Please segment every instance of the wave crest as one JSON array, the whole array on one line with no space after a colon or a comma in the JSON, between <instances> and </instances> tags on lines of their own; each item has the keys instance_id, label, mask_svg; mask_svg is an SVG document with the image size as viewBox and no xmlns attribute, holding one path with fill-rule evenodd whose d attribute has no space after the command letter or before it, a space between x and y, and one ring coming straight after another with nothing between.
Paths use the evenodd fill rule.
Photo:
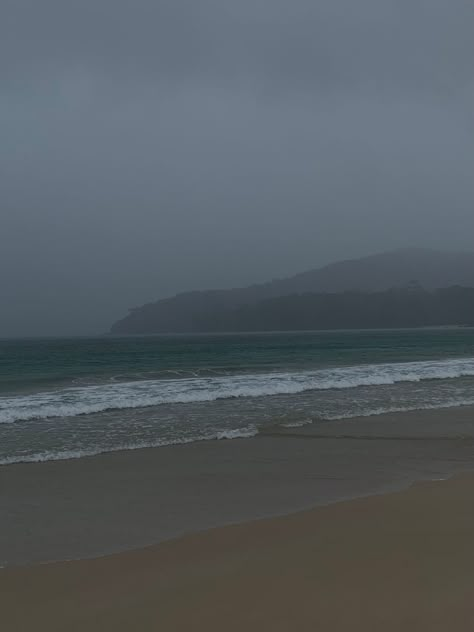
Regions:
<instances>
[{"instance_id":1,"label":"wave crest","mask_svg":"<svg viewBox=\"0 0 474 632\"><path fill-rule=\"evenodd\" d=\"M242 397L257 397L293 394L314 390L345 389L396 384L400 382L414 382L474 376L474 358L435 361L366 365L309 371L289 372L163 380L148 380L89 386L68 387L54 391L0 398L0 423L11 423L58 417L72 417L114 410L143 408L168 404L207 402L222 399Z\"/></svg>"}]
</instances>

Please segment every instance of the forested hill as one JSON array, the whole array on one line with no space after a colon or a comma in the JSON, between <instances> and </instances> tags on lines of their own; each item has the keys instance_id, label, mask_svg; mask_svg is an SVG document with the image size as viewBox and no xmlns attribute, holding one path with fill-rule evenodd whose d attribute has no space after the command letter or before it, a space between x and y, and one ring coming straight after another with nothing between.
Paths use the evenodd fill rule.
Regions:
<instances>
[{"instance_id":1,"label":"forested hill","mask_svg":"<svg viewBox=\"0 0 474 632\"><path fill-rule=\"evenodd\" d=\"M364 328L393 328L454 325L474 325L474 288L454 287L429 291L416 288L395 289L381 292L308 293L272 298L236 307L217 307L194 312L188 320L184 310L180 321L174 318L174 306L168 313L163 310L159 321L154 320L147 322L136 320L135 327L129 326L125 332L115 329L115 333L135 334L249 331L271 331Z\"/></svg>"},{"instance_id":2,"label":"forested hill","mask_svg":"<svg viewBox=\"0 0 474 632\"><path fill-rule=\"evenodd\" d=\"M392 252L334 264L285 279L238 289L189 292L132 309L127 316L113 325L111 332L115 334L140 334L224 331L241 331L334 328L343 327L401 327L474 323L470 310L472 287L474 287L474 253L443 253L427 250L412 249Z\"/></svg>"}]
</instances>

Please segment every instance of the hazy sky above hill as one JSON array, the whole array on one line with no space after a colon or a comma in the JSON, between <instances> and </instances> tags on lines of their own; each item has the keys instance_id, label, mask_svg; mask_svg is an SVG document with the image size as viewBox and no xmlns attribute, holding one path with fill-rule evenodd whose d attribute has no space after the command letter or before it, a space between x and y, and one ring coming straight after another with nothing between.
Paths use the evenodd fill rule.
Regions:
<instances>
[{"instance_id":1,"label":"hazy sky above hill","mask_svg":"<svg viewBox=\"0 0 474 632\"><path fill-rule=\"evenodd\" d=\"M474 2L468 0L84 0L3 0L0 12L0 336L102 332L129 307L186 289L236 286L288 275L335 260L405 246L471 249L474 232L474 81Z\"/></svg>"}]
</instances>

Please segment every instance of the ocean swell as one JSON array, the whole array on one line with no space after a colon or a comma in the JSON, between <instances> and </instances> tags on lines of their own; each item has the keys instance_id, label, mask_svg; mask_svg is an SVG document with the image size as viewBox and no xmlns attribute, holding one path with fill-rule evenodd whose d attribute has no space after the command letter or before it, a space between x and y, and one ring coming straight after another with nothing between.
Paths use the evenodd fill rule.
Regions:
<instances>
[{"instance_id":1,"label":"ocean swell","mask_svg":"<svg viewBox=\"0 0 474 632\"><path fill-rule=\"evenodd\" d=\"M24 422L55 417L71 417L121 409L135 409L170 404L206 402L222 399L245 397L249 398L293 394L314 390L345 389L396 384L400 382L414 382L474 376L474 357L439 361L363 365L296 372L278 372L259 374L161 380L148 380L66 388L44 392L0 398L0 423Z\"/></svg>"}]
</instances>

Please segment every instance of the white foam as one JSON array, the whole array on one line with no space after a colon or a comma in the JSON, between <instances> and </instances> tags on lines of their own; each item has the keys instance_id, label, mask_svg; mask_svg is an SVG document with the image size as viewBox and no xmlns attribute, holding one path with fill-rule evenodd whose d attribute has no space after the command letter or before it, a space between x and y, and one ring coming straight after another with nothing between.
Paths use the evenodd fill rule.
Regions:
<instances>
[{"instance_id":1,"label":"white foam","mask_svg":"<svg viewBox=\"0 0 474 632\"><path fill-rule=\"evenodd\" d=\"M336 421L340 420L378 416L386 414L409 412L414 412L426 410L434 410L456 408L468 406L474 406L474 398L461 398L449 400L444 402L438 402L431 404L418 403L410 406L393 406L381 407L350 413L345 413L338 415L324 415L324 421Z\"/></svg>"},{"instance_id":2,"label":"white foam","mask_svg":"<svg viewBox=\"0 0 474 632\"><path fill-rule=\"evenodd\" d=\"M18 454L14 456L0 458L0 466L22 463L33 463L62 460L78 459L107 453L187 444L204 441L230 440L256 437L259 433L259 429L255 426L251 425L241 428L227 429L200 434L196 434L184 437L120 444L103 445L85 449L57 450L46 451L30 454ZM472 398L456 398L432 404L422 402L407 406L391 406L372 408L361 410L351 413L346 412L334 415L326 415L318 420L327 422L347 419L371 417L385 414L411 412L426 410L448 409L465 406L474 406L474 397ZM299 421L277 424L286 428L295 428L314 423L314 419L305 417Z\"/></svg>"},{"instance_id":3,"label":"white foam","mask_svg":"<svg viewBox=\"0 0 474 632\"><path fill-rule=\"evenodd\" d=\"M313 420L309 418L298 421L279 424L283 427L288 428L296 428L305 426L313 423Z\"/></svg>"},{"instance_id":4,"label":"white foam","mask_svg":"<svg viewBox=\"0 0 474 632\"><path fill-rule=\"evenodd\" d=\"M254 427L246 427L248 428L236 429L224 430L217 433L216 439L221 440L230 440L240 438L250 438L256 436L258 433L258 429Z\"/></svg>"},{"instance_id":5,"label":"white foam","mask_svg":"<svg viewBox=\"0 0 474 632\"><path fill-rule=\"evenodd\" d=\"M233 429L182 438L166 439L148 442L144 441L119 445L101 446L86 449L46 451L25 455L17 455L9 457L0 458L0 465L9 465L23 463L38 463L52 461L77 459L99 455L113 452L128 451L177 445L183 445L203 441L230 440L255 437L258 433L258 429L254 425L239 429Z\"/></svg>"},{"instance_id":6,"label":"white foam","mask_svg":"<svg viewBox=\"0 0 474 632\"><path fill-rule=\"evenodd\" d=\"M474 358L435 361L366 365L290 373L280 372L262 374L162 380L149 380L74 387L52 391L12 397L0 397L0 423L10 423L57 417L67 417L104 412L108 410L141 408L176 403L205 402L219 399L294 394L310 390L348 389L366 386L390 385L399 382L418 382L423 380L450 379L474 375Z\"/></svg>"}]
</instances>

